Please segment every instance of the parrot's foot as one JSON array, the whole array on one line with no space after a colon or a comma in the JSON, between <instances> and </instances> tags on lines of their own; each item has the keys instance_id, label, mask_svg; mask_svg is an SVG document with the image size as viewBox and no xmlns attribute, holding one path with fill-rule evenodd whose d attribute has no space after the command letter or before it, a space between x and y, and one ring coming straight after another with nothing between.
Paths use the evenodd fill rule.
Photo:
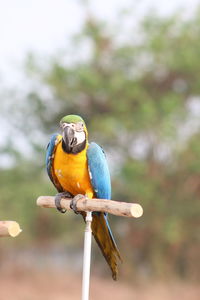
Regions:
<instances>
[{"instance_id":1,"label":"parrot's foot","mask_svg":"<svg viewBox=\"0 0 200 300\"><path fill-rule=\"evenodd\" d=\"M86 197L85 196L81 194L76 195L71 201L70 206L70 208L75 212L73 213L79 214L81 213L78 211L77 210L77 202L82 199Z\"/></svg>"},{"instance_id":2,"label":"parrot's foot","mask_svg":"<svg viewBox=\"0 0 200 300\"><path fill-rule=\"evenodd\" d=\"M67 212L65 211L67 210L61 207L61 203L60 203L62 198L72 198L72 195L68 192L64 192L56 194L55 199L55 205L57 209L59 212L63 213Z\"/></svg>"}]
</instances>

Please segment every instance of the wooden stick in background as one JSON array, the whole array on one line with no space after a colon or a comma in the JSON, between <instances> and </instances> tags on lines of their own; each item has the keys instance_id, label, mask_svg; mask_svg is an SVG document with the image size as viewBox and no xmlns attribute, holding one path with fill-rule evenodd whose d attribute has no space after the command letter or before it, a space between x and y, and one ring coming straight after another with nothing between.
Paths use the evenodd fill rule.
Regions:
<instances>
[{"instance_id":1,"label":"wooden stick in background","mask_svg":"<svg viewBox=\"0 0 200 300\"><path fill-rule=\"evenodd\" d=\"M19 224L17 222L13 221L0 221L0 237L15 237L20 234L21 230Z\"/></svg>"}]
</instances>

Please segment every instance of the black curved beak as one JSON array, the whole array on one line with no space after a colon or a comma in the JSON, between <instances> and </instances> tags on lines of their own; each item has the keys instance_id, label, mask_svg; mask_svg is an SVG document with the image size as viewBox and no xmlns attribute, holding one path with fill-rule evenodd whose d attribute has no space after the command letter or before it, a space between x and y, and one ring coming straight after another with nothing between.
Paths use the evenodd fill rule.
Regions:
<instances>
[{"instance_id":1,"label":"black curved beak","mask_svg":"<svg viewBox=\"0 0 200 300\"><path fill-rule=\"evenodd\" d=\"M66 126L63 131L63 138L64 148L67 153L71 153L73 148L76 144L77 140L75 137L75 132L71 127L67 126Z\"/></svg>"}]
</instances>

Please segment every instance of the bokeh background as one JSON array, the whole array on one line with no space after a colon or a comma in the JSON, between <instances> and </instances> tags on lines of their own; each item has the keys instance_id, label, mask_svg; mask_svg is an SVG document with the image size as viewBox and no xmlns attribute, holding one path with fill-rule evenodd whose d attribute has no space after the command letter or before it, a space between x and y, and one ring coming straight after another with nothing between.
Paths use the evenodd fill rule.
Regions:
<instances>
[{"instance_id":1,"label":"bokeh background","mask_svg":"<svg viewBox=\"0 0 200 300\"><path fill-rule=\"evenodd\" d=\"M200 8L197 1L131 1L67 1L9 0L0 2L0 105L0 220L17 220L24 231L15 239L0 239L0 299L17 300L50 299L80 299L83 239L84 225L80 217L70 213L62 215L54 210L35 207L38 195L54 195L56 192L46 175L44 161L46 145L52 133L59 131L59 121L64 114L79 114L86 120L90 139L99 143L106 151L112 178L113 199L140 203L145 210L142 218L133 220L110 216L110 222L124 261L120 268L120 280L114 284L110 278L110 272L97 246L93 242L91 297L95 299L149 300L154 299L199 299L200 259L200 61Z\"/></svg>"}]
</instances>

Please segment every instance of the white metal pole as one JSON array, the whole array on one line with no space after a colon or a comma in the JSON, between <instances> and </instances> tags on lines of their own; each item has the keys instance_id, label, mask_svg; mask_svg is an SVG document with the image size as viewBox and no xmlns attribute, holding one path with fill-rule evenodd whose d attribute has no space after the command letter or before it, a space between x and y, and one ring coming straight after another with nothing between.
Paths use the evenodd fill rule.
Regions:
<instances>
[{"instance_id":1,"label":"white metal pole","mask_svg":"<svg viewBox=\"0 0 200 300\"><path fill-rule=\"evenodd\" d=\"M91 246L92 232L91 228L92 216L92 212L87 212L86 215L86 225L84 239L84 246L83 265L82 286L82 300L89 300L89 292L90 274L91 255Z\"/></svg>"}]
</instances>

